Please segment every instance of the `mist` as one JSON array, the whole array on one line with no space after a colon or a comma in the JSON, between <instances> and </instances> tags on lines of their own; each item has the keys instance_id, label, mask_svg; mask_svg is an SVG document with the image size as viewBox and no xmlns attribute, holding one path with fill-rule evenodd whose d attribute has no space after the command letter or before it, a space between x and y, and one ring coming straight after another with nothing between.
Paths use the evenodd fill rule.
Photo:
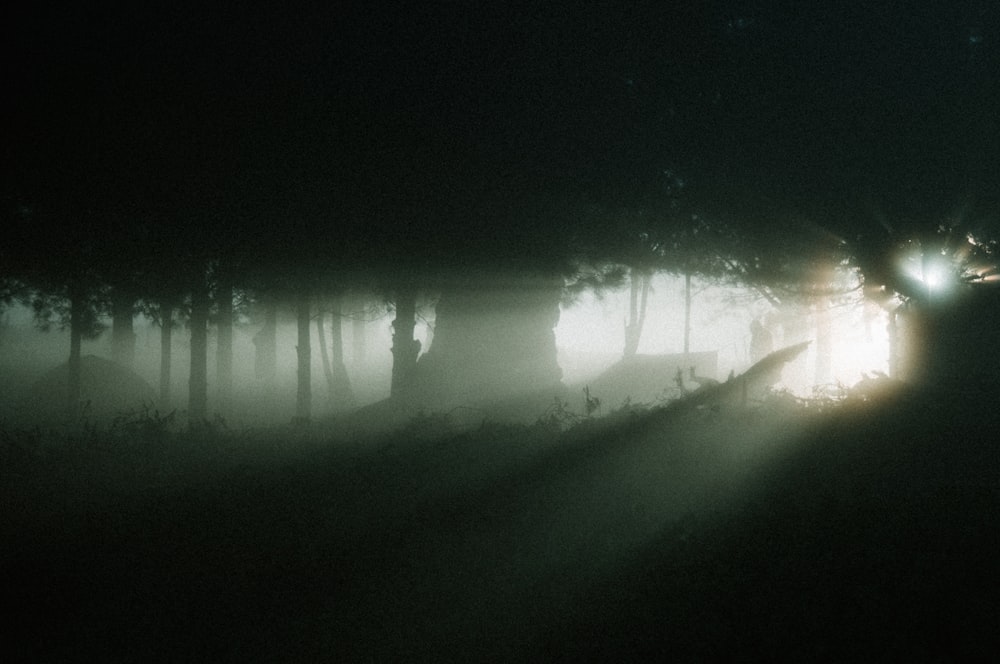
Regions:
<instances>
[{"instance_id":1,"label":"mist","mask_svg":"<svg viewBox=\"0 0 1000 664\"><path fill-rule=\"evenodd\" d=\"M534 386L513 383L465 393L446 402L416 399L409 409L468 408L482 419L528 421L541 415L553 399L566 398L576 411L587 409L583 388L593 386L593 396L603 401L604 414L625 405L663 403L682 396L675 374L696 367L698 377L718 382L747 369L755 362L753 321L765 321L770 351L817 337L817 314L804 307L794 322L780 321L774 308L746 288L696 283L695 307L685 323L685 278L665 274L654 277L631 375L635 382L601 380L623 357L628 310L628 287L585 294L560 304L559 319L553 329L561 380L546 394L538 394L525 413L490 407L490 399L500 394L515 401ZM319 421L335 421L355 410L390 398L392 367L393 302L353 298L351 311L317 302L310 319L310 412ZM296 408L298 332L293 303L276 306L274 374L262 370L257 344L266 325L261 309L251 307L239 313L232 332L232 394L221 409L216 362L208 362L209 409L215 418L237 428L283 424L292 420ZM865 377L889 373L888 315L855 296L833 308L824 333L836 341L820 354L815 343L785 367L770 387L800 398L837 390L844 393ZM55 327L42 332L29 307L6 309L2 324L2 370L6 377L0 416L15 427L74 423L65 417L63 393L53 393L44 377L65 363L69 331ZM183 321L172 321L168 398L157 393L163 366L160 322L140 314L134 319L130 373L144 388L104 404L100 384L95 383L83 398L91 404L84 418L105 424L115 417L149 412L185 414L188 395L190 340ZM419 308L413 335L425 355L433 346L436 295L430 293ZM114 361L112 322L109 317L104 333L83 342L82 355ZM334 385L328 375L334 362L344 366L343 386ZM218 356L218 329L209 327L209 358Z\"/></svg>"},{"instance_id":2,"label":"mist","mask_svg":"<svg viewBox=\"0 0 1000 664\"><path fill-rule=\"evenodd\" d=\"M552 3L469 2L327 3L309 9L144 3L124 10L98 2L63 12L24 2L4 9L0 80L4 134L0 188L0 571L5 583L0 661L831 661L983 659L1000 646L996 520L1000 501L1000 288L1000 35L995 6L975 0L887 5L864 3Z\"/></svg>"},{"instance_id":3,"label":"mist","mask_svg":"<svg viewBox=\"0 0 1000 664\"><path fill-rule=\"evenodd\" d=\"M547 391L512 383L447 398L437 385L433 409L392 400L392 308L369 303L342 319L345 363L355 400L352 407L330 403L321 365L312 364L314 420L296 422L297 329L291 305L277 307L277 373L269 394L257 382L253 316L234 327L232 416L193 426L128 409L103 423L87 412L79 423L4 424L5 501L18 507L4 515L3 528L17 544L5 553L4 567L21 580L12 590L17 630L27 634L55 611L68 618L47 642L15 641L15 654L108 656L153 651L169 659L213 651L250 659L434 659L443 651L505 660L648 657L666 646L685 657L712 658L738 649L760 654L779 646L796 655L811 649L774 620L848 655L898 652L899 642L882 642L882 630L942 624L930 607L901 616L857 600L868 588L886 588L911 602L925 598L899 560L924 546L928 526L946 538L988 525L989 504L983 502L995 469L988 450L970 435L992 425L971 399L886 377L846 383L859 361L846 361L865 303L842 307L831 324L843 338L829 364L840 391L793 391L794 381L827 365L807 351L782 360L784 336L776 334L773 352L754 363L750 321L766 319L761 301L741 290L714 286L699 291L687 353L683 353L683 277L656 277L644 339L633 358L622 359L627 288L562 302L553 334L563 379ZM30 381L65 355L66 333L37 331L28 312L11 309L3 326L4 374ZM961 573L984 552L973 539L970 546L927 554L958 591L942 593L965 631L986 637L992 622L962 609L958 599L981 597ZM133 372L151 386L157 382L159 326L138 320ZM173 395L184 404L185 346L181 327L176 338ZM423 305L414 337L434 348L434 296ZM110 361L109 339L97 336L83 351ZM942 409L964 419L969 443L955 444L955 424ZM934 648L915 637L904 645L917 658ZM878 372L889 358L860 349ZM824 611L802 611L803 602L824 602ZM463 318L461 328L482 332L482 324ZM840 640L846 631L864 642Z\"/></svg>"}]
</instances>

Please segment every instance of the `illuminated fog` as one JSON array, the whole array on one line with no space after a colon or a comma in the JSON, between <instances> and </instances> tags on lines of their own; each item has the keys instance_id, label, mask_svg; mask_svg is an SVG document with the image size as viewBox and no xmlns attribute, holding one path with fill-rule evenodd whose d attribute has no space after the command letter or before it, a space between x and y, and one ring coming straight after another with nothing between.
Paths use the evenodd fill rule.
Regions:
<instances>
[{"instance_id":1,"label":"illuminated fog","mask_svg":"<svg viewBox=\"0 0 1000 664\"><path fill-rule=\"evenodd\" d=\"M986 0L923 2L461 2L193 3L6 3L0 46L4 175L0 180L0 575L4 605L0 662L476 662L981 661L1000 648L997 521L1000 498L1000 4Z\"/></svg>"}]
</instances>

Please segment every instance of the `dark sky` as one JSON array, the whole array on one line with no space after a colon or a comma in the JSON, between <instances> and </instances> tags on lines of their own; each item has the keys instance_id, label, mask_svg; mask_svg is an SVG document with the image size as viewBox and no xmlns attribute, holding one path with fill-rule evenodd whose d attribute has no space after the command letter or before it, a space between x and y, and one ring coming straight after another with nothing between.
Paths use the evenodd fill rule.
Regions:
<instances>
[{"instance_id":1,"label":"dark sky","mask_svg":"<svg viewBox=\"0 0 1000 664\"><path fill-rule=\"evenodd\" d=\"M220 197L264 205L292 188L332 202L337 191L391 191L403 204L437 206L465 195L485 180L527 179L540 189L573 188L614 200L639 196L671 171L705 197L730 197L746 188L826 221L878 207L898 216L930 219L971 201L981 207L996 204L1000 163L1000 94L995 71L1000 71L1000 11L987 1L824 3L778 2L452 2L334 3L312 10L183 7L183 3L133 3L122 8L87 2L55 11L35 5L5 19L3 70L8 144L4 158L28 187L46 180L49 194L87 174L86 190L128 192L137 202L184 199L193 205Z\"/></svg>"}]
</instances>

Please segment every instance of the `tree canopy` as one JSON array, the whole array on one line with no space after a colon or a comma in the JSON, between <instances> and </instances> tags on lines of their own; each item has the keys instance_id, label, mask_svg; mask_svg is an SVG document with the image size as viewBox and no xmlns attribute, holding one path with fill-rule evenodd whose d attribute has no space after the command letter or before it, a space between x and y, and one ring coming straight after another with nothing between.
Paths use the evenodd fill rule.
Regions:
<instances>
[{"instance_id":1,"label":"tree canopy","mask_svg":"<svg viewBox=\"0 0 1000 664\"><path fill-rule=\"evenodd\" d=\"M236 17L220 9L174 5L124 9L96 4L51 16L41 8L9 10L3 79L12 100L3 110L12 139L3 150L10 173L3 186L5 214L30 208L46 253L133 275L165 257L189 270L214 259L246 271L245 280L439 278L443 274L497 270L569 274L618 262L669 270L728 271L752 281L798 278L811 260L843 251L871 274L892 269L889 247L930 238L941 224L989 240L1000 204L997 66L1000 54L988 34L988 13L974 2L924 4L904 14L874 5L857 8L705 5L685 9L648 2L576 7L470 3L343 4L305 12L250 9ZM29 261L13 260L11 253L32 254L31 241L5 253L4 278L17 277ZM72 260L47 263L63 270Z\"/></svg>"}]
</instances>

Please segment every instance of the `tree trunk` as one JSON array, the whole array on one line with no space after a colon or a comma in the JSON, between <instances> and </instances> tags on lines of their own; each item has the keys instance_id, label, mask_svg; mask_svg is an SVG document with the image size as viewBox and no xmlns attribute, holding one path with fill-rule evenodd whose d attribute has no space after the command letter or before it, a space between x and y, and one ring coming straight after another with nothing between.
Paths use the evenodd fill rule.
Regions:
<instances>
[{"instance_id":1,"label":"tree trunk","mask_svg":"<svg viewBox=\"0 0 1000 664\"><path fill-rule=\"evenodd\" d=\"M830 383L833 379L832 372L832 327L829 297L824 296L819 298L816 304L815 320L816 328L816 350L814 384L823 385Z\"/></svg>"},{"instance_id":2,"label":"tree trunk","mask_svg":"<svg viewBox=\"0 0 1000 664\"><path fill-rule=\"evenodd\" d=\"M299 295L297 302L297 324L298 332L297 357L298 361L297 370L297 392L295 421L300 424L308 423L311 418L311 352L310 329L310 297L304 293Z\"/></svg>"},{"instance_id":3,"label":"tree trunk","mask_svg":"<svg viewBox=\"0 0 1000 664\"><path fill-rule=\"evenodd\" d=\"M629 314L625 324L625 342L623 355L626 359L634 355L638 345L638 335L635 330L638 314L638 276L633 268L630 273L629 308Z\"/></svg>"},{"instance_id":4,"label":"tree trunk","mask_svg":"<svg viewBox=\"0 0 1000 664\"><path fill-rule=\"evenodd\" d=\"M813 380L813 385L825 385L831 383L834 378L833 373L833 331L831 307L832 303L830 293L835 280L834 267L828 264L821 264L816 267L816 277L812 287L817 289L813 302L816 339L815 348L815 370Z\"/></svg>"},{"instance_id":5,"label":"tree trunk","mask_svg":"<svg viewBox=\"0 0 1000 664\"><path fill-rule=\"evenodd\" d=\"M335 377L338 371L338 367L343 371L344 364L343 341L343 323L342 300L340 297L334 297L331 303L332 318L331 323L331 367Z\"/></svg>"},{"instance_id":6,"label":"tree trunk","mask_svg":"<svg viewBox=\"0 0 1000 664\"><path fill-rule=\"evenodd\" d=\"M189 388L189 403L188 412L190 425L197 426L204 423L207 419L208 410L207 393L207 330L209 307L209 298L204 281L198 283L192 293L192 306L190 320L191 332Z\"/></svg>"},{"instance_id":7,"label":"tree trunk","mask_svg":"<svg viewBox=\"0 0 1000 664\"><path fill-rule=\"evenodd\" d=\"M637 351L645 321L650 285L650 275L633 269L631 273L629 319L625 327L625 335L624 360L634 357Z\"/></svg>"},{"instance_id":8,"label":"tree trunk","mask_svg":"<svg viewBox=\"0 0 1000 664\"><path fill-rule=\"evenodd\" d=\"M443 408L471 401L525 399L525 408L534 408L536 403L550 404L553 397L563 394L562 375L557 359L554 328L558 323L563 282L560 278L539 277L535 279L523 279L519 286L510 287L510 279L491 280L444 290L436 306L434 346L419 360L415 393L426 407Z\"/></svg>"},{"instance_id":9,"label":"tree trunk","mask_svg":"<svg viewBox=\"0 0 1000 664\"><path fill-rule=\"evenodd\" d=\"M326 351L326 345L320 319L316 322L320 337L324 363L324 370L327 374L327 379L332 401L336 407L345 408L353 408L356 403L348 373L344 362L342 326L343 322L341 298L337 297L332 300L331 340L329 357Z\"/></svg>"},{"instance_id":10,"label":"tree trunk","mask_svg":"<svg viewBox=\"0 0 1000 664\"><path fill-rule=\"evenodd\" d=\"M354 408L357 404L350 378L344 359L344 348L342 302L341 298L335 298L333 302L333 319L331 325L331 361L335 384L338 391L338 403L344 408Z\"/></svg>"},{"instance_id":11,"label":"tree trunk","mask_svg":"<svg viewBox=\"0 0 1000 664\"><path fill-rule=\"evenodd\" d=\"M352 365L356 371L360 371L363 367L366 357L366 322L363 314L360 313L355 315L352 321Z\"/></svg>"},{"instance_id":12,"label":"tree trunk","mask_svg":"<svg viewBox=\"0 0 1000 664\"><path fill-rule=\"evenodd\" d=\"M171 375L172 353L172 327L173 305L169 300L164 299L160 302L159 307L161 330L160 340L161 350L160 377L159 389L160 399L160 406L165 412L169 410L171 401Z\"/></svg>"},{"instance_id":13,"label":"tree trunk","mask_svg":"<svg viewBox=\"0 0 1000 664\"><path fill-rule=\"evenodd\" d=\"M684 325L683 352L686 356L690 353L691 325L692 293L692 281L690 271L686 271L685 276L685 294Z\"/></svg>"},{"instance_id":14,"label":"tree trunk","mask_svg":"<svg viewBox=\"0 0 1000 664\"><path fill-rule=\"evenodd\" d=\"M277 304L270 299L265 305L265 322L261 330L254 336L253 341L255 348L255 376L264 382L268 390L273 389L277 371L277 356L276 341L277 319Z\"/></svg>"},{"instance_id":15,"label":"tree trunk","mask_svg":"<svg viewBox=\"0 0 1000 664\"><path fill-rule=\"evenodd\" d=\"M232 401L232 394L233 378L232 373L233 351L232 345L233 327L233 286L225 280L219 282L216 300L218 310L217 321L217 329L218 333L216 357L217 408L224 416L229 414Z\"/></svg>"},{"instance_id":16,"label":"tree trunk","mask_svg":"<svg viewBox=\"0 0 1000 664\"><path fill-rule=\"evenodd\" d=\"M67 393L67 412L74 418L80 415L81 383L81 350L86 303L83 289L77 285L71 285L70 290L70 352L68 364Z\"/></svg>"},{"instance_id":17,"label":"tree trunk","mask_svg":"<svg viewBox=\"0 0 1000 664\"><path fill-rule=\"evenodd\" d=\"M888 313L887 330L888 344L888 362L889 376L896 379L900 378L899 343L897 321L897 310L890 310Z\"/></svg>"},{"instance_id":18,"label":"tree trunk","mask_svg":"<svg viewBox=\"0 0 1000 664\"><path fill-rule=\"evenodd\" d=\"M114 294L112 304L112 360L121 366L131 370L134 363L135 346L134 319L134 298L127 293L119 289Z\"/></svg>"},{"instance_id":19,"label":"tree trunk","mask_svg":"<svg viewBox=\"0 0 1000 664\"><path fill-rule=\"evenodd\" d=\"M408 284L397 289L395 296L395 318L392 324L393 332L393 345L391 350L393 357L390 396L396 399L410 397L416 363L421 349L420 342L413 337L416 320L416 289Z\"/></svg>"},{"instance_id":20,"label":"tree trunk","mask_svg":"<svg viewBox=\"0 0 1000 664\"><path fill-rule=\"evenodd\" d=\"M328 388L328 391L331 404L336 403L336 391L333 373L330 363L330 359L325 335L325 331L323 323L324 312L320 311L316 317L316 328L319 341L321 356L321 363Z\"/></svg>"}]
</instances>

